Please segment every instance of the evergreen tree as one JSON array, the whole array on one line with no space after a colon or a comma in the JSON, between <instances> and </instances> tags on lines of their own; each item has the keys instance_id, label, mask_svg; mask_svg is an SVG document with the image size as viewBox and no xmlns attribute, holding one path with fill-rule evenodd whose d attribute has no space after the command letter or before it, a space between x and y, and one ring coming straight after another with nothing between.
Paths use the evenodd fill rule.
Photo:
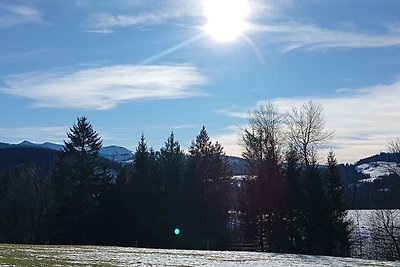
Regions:
<instances>
[{"instance_id":1,"label":"evergreen tree","mask_svg":"<svg viewBox=\"0 0 400 267\"><path fill-rule=\"evenodd\" d=\"M303 253L306 251L305 246L305 234L306 230L305 228L307 219L306 210L306 196L304 176L302 170L298 154L294 147L289 147L289 148L286 154L286 164L285 173L287 192L287 203L288 211L286 220L288 247L288 252L295 253Z\"/></svg>"},{"instance_id":2,"label":"evergreen tree","mask_svg":"<svg viewBox=\"0 0 400 267\"><path fill-rule=\"evenodd\" d=\"M249 175L245 181L244 186L247 200L244 204L243 210L245 231L248 239L257 240L258 247L263 251L272 251L276 252L285 251L286 243L284 232L285 201L284 200L285 188L281 156L281 150L283 134L280 128L283 121L282 117L278 112L276 107L272 103L268 103L250 114L248 129L244 130L243 138L245 149L243 155L247 162Z\"/></svg>"},{"instance_id":3,"label":"evergreen tree","mask_svg":"<svg viewBox=\"0 0 400 267\"><path fill-rule=\"evenodd\" d=\"M197 210L192 207L187 207L190 211L193 222L192 228L195 232L199 233L214 242L214 247L225 239L226 233L226 226L228 218L229 191L230 183L230 172L229 163L223 151L223 147L217 142L214 144L211 142L204 125L196 139L189 148L191 173L189 173L191 177L187 179L187 187L189 184L192 188L186 187L187 192L192 192L189 197L193 204L197 206Z\"/></svg>"},{"instance_id":4,"label":"evergreen tree","mask_svg":"<svg viewBox=\"0 0 400 267\"><path fill-rule=\"evenodd\" d=\"M319 170L317 164L314 163L303 170L304 179L303 180L305 192L305 207L304 211L306 220L305 221L305 242L306 246L305 253L319 255L329 255L330 251L329 237L330 235L330 217L327 212L329 208L328 197L326 189L326 184L323 178L324 178L322 174Z\"/></svg>"},{"instance_id":5,"label":"evergreen tree","mask_svg":"<svg viewBox=\"0 0 400 267\"><path fill-rule=\"evenodd\" d=\"M178 141L176 141L174 133L172 131L166 142L164 147L160 151L160 156L161 190L160 198L162 206L163 225L166 233L172 233L173 227L180 227L183 222L182 205L182 193L185 174L185 156ZM171 245L171 240L176 239L171 235L169 239Z\"/></svg>"},{"instance_id":6,"label":"evergreen tree","mask_svg":"<svg viewBox=\"0 0 400 267\"><path fill-rule=\"evenodd\" d=\"M54 173L52 179L52 184L54 200L52 215L54 222L55 231L54 236L57 243L91 243L98 242L100 221L99 212L101 208L101 203L103 198L107 193L111 185L111 178L105 169L98 155L102 144L98 133L94 131L92 126L86 117L77 117L77 123L72 126L67 134L69 140L64 142L63 150L59 152Z\"/></svg>"},{"instance_id":7,"label":"evergreen tree","mask_svg":"<svg viewBox=\"0 0 400 267\"><path fill-rule=\"evenodd\" d=\"M349 222L347 219L347 209L348 207L345 198L344 186L338 168L336 159L334 153L330 151L327 158L328 166L325 176L328 188L327 192L329 201L329 208L328 212L330 217L331 226L332 228L330 231L331 235L330 250L330 254L336 256L349 256L350 252L350 247L349 240L350 236L349 227Z\"/></svg>"},{"instance_id":8,"label":"evergreen tree","mask_svg":"<svg viewBox=\"0 0 400 267\"><path fill-rule=\"evenodd\" d=\"M29 163L30 164L20 166L10 167L4 173L0 173L0 241L4 243L41 243L47 241L48 234L45 230L47 226L44 219L48 207L49 197L49 182L48 175L41 173L41 169L36 165Z\"/></svg>"},{"instance_id":9,"label":"evergreen tree","mask_svg":"<svg viewBox=\"0 0 400 267\"><path fill-rule=\"evenodd\" d=\"M346 209L347 207L344 200L344 189L339 172L338 172L336 160L334 155L331 151L328 156L328 167L325 172L321 171L316 164L314 164L303 170L305 177L303 181L305 188L305 207L304 211L306 220L304 221L305 229L305 253L310 254L330 255L339 256L349 256L349 223L346 219L347 212Z\"/></svg>"},{"instance_id":10,"label":"evergreen tree","mask_svg":"<svg viewBox=\"0 0 400 267\"><path fill-rule=\"evenodd\" d=\"M141 246L159 246L163 239L163 229L160 229L160 217L161 203L160 195L161 187L159 177L159 168L158 164L159 158L159 154L152 149L147 147L147 143L143 133L136 149L134 160L132 166L132 172L129 179L126 200L126 205L130 220L129 233L128 237L132 243Z\"/></svg>"},{"instance_id":11,"label":"evergreen tree","mask_svg":"<svg viewBox=\"0 0 400 267\"><path fill-rule=\"evenodd\" d=\"M149 166L150 168L149 159L150 159L146 141L144 135L142 134L139 142L134 154L134 158L129 179L129 188L127 192L127 201L126 208L130 218L128 230L131 234L127 236L132 242L137 243L141 246L146 245L144 243L148 234L149 228L147 228L148 219L144 217L149 205L150 191L150 179Z\"/></svg>"}]
</instances>

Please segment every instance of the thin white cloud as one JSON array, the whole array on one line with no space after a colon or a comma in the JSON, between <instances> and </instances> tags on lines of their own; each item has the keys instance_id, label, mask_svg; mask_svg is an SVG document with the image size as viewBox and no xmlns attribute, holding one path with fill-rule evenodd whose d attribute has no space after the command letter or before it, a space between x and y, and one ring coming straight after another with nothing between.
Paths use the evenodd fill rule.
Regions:
<instances>
[{"instance_id":1,"label":"thin white cloud","mask_svg":"<svg viewBox=\"0 0 400 267\"><path fill-rule=\"evenodd\" d=\"M233 156L242 157L243 149L241 135L242 133L240 129L244 128L246 126L242 125L244 126L237 126L227 127L230 129L227 129L224 133L213 135L210 138L214 141L218 141L222 146L226 155Z\"/></svg>"},{"instance_id":2,"label":"thin white cloud","mask_svg":"<svg viewBox=\"0 0 400 267\"><path fill-rule=\"evenodd\" d=\"M267 25L253 24L250 29L254 32L263 33L264 41L283 44L282 52L286 52L297 49L304 49L308 50L336 48L378 48L396 46L400 46L400 33L391 30L386 33L363 33L352 31L347 31L324 28L315 25L305 24L293 22L288 24L273 24Z\"/></svg>"},{"instance_id":3,"label":"thin white cloud","mask_svg":"<svg viewBox=\"0 0 400 267\"><path fill-rule=\"evenodd\" d=\"M88 29L92 32L109 32L116 28L131 26L144 27L161 24L167 21L187 17L196 17L200 15L199 11L201 6L199 1L195 1L173 0L173 1L150 3L148 3L149 9L145 11L137 10L130 8L127 10L133 10L130 12L117 14L108 12L99 12L91 14L87 22Z\"/></svg>"},{"instance_id":4,"label":"thin white cloud","mask_svg":"<svg viewBox=\"0 0 400 267\"><path fill-rule=\"evenodd\" d=\"M32 23L36 24L44 22L41 12L35 8L30 6L20 5L6 5L0 3L0 28L5 28L20 24L27 23Z\"/></svg>"},{"instance_id":5,"label":"thin white cloud","mask_svg":"<svg viewBox=\"0 0 400 267\"><path fill-rule=\"evenodd\" d=\"M183 124L181 125L176 125L169 127L171 130L185 129L198 128L199 128L199 125L189 124Z\"/></svg>"},{"instance_id":6,"label":"thin white cloud","mask_svg":"<svg viewBox=\"0 0 400 267\"><path fill-rule=\"evenodd\" d=\"M270 18L275 18L283 16L284 10L292 6L294 1L292 0L248 0L248 1L250 8L250 13L249 17L256 19L259 18L263 19Z\"/></svg>"},{"instance_id":7,"label":"thin white cloud","mask_svg":"<svg viewBox=\"0 0 400 267\"><path fill-rule=\"evenodd\" d=\"M83 69L76 71L52 71L41 73L32 73L7 76L4 81L6 87L0 88L0 92L33 100L35 107L62 108L77 108L91 110L111 109L123 102L147 99L176 99L205 95L196 87L207 84L207 78L201 75L195 67L190 65L162 65L146 66L124 65L114 65L107 67L96 67Z\"/></svg>"},{"instance_id":8,"label":"thin white cloud","mask_svg":"<svg viewBox=\"0 0 400 267\"><path fill-rule=\"evenodd\" d=\"M229 109L217 109L216 112L233 117L244 119L248 118L249 114L249 111L233 111Z\"/></svg>"},{"instance_id":9,"label":"thin white cloud","mask_svg":"<svg viewBox=\"0 0 400 267\"><path fill-rule=\"evenodd\" d=\"M108 13L96 13L91 15L89 19L89 24L91 28L96 29L102 29L100 30L90 30L93 32L110 32L112 28L121 27L132 26L144 24L158 24L171 16L168 14L162 13L158 14L152 13L146 13L138 15L116 15Z\"/></svg>"},{"instance_id":10,"label":"thin white cloud","mask_svg":"<svg viewBox=\"0 0 400 267\"><path fill-rule=\"evenodd\" d=\"M107 29L94 29L92 30L87 30L84 32L93 33L99 33L106 34L111 33L114 31Z\"/></svg>"},{"instance_id":11,"label":"thin white cloud","mask_svg":"<svg viewBox=\"0 0 400 267\"><path fill-rule=\"evenodd\" d=\"M335 136L328 146L332 146L340 162L353 162L361 158L375 154L385 150L389 140L400 136L400 124L397 123L400 117L400 109L399 105L400 93L400 80L392 83L376 85L371 87L354 89L338 90L336 96L332 97L309 97L277 98L272 100L280 108L281 112L285 113L295 107L299 107L310 98L321 104L324 109L327 128L335 131ZM224 114L243 119L246 111L239 111L219 110ZM240 151L241 147L237 144L236 146L231 146L231 150L236 154ZM257 106L265 101L260 101L255 105ZM233 140L228 134L227 140Z\"/></svg>"},{"instance_id":12,"label":"thin white cloud","mask_svg":"<svg viewBox=\"0 0 400 267\"><path fill-rule=\"evenodd\" d=\"M50 49L42 48L44 49L39 49L30 51L26 51L18 53L1 53L0 51L0 60L3 61L8 62L18 60L35 57L39 57L50 52Z\"/></svg>"}]
</instances>

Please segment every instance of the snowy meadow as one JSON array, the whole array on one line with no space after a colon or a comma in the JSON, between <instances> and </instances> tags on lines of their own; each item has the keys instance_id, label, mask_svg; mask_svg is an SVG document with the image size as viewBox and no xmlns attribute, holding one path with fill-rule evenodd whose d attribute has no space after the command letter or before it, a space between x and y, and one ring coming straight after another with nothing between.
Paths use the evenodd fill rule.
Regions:
<instances>
[{"instance_id":1,"label":"snowy meadow","mask_svg":"<svg viewBox=\"0 0 400 267\"><path fill-rule=\"evenodd\" d=\"M47 246L25 245L0 245L0 265L3 266L372 266L400 266L400 263L396 262L375 261L347 258L286 254L247 252L219 251L176 250L117 247L85 246Z\"/></svg>"}]
</instances>

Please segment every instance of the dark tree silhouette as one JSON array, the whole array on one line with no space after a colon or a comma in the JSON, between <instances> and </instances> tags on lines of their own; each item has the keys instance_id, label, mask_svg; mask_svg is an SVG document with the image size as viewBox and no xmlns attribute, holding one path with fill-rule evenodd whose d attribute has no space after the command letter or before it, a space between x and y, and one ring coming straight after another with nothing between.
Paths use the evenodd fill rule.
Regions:
<instances>
[{"instance_id":1,"label":"dark tree silhouette","mask_svg":"<svg viewBox=\"0 0 400 267\"><path fill-rule=\"evenodd\" d=\"M350 237L349 222L347 218L347 213L348 205L346 201L344 187L341 176L339 172L335 155L333 151L329 151L327 159L328 164L325 176L327 187L327 191L329 203L329 207L327 211L330 217L329 221L331 225L330 234L330 254L336 256L350 256L350 245L349 241Z\"/></svg>"},{"instance_id":2,"label":"dark tree silhouette","mask_svg":"<svg viewBox=\"0 0 400 267\"><path fill-rule=\"evenodd\" d=\"M100 212L102 199L107 193L111 185L111 177L105 169L98 155L102 144L98 133L94 131L90 123L85 116L77 118L77 123L72 126L67 134L68 140L64 142L63 150L59 152L53 177L52 178L52 184L54 203L52 211L53 224L55 228L54 238L57 243L76 243L81 244L99 242L97 238L100 230L101 220L99 216Z\"/></svg>"},{"instance_id":3,"label":"dark tree silhouette","mask_svg":"<svg viewBox=\"0 0 400 267\"><path fill-rule=\"evenodd\" d=\"M189 148L189 163L191 170L187 179L187 187L184 189L191 195L187 195L195 206L186 206L191 218L193 231L200 233L211 242L214 247L220 245L226 237L226 228L228 217L229 192L230 180L230 172L229 163L226 158L221 145L217 142L214 144L211 142L204 125L196 139Z\"/></svg>"},{"instance_id":4,"label":"dark tree silhouette","mask_svg":"<svg viewBox=\"0 0 400 267\"><path fill-rule=\"evenodd\" d=\"M285 239L283 234L285 209L284 198L284 179L281 156L282 140L283 135L281 129L283 118L277 111L277 107L270 103L260 107L250 115L248 129L244 129L243 139L245 151L243 155L247 161L249 176L245 179L244 186L244 190L247 200L244 204L243 209L245 231L248 238L257 240L258 247L263 251L280 251L284 250Z\"/></svg>"},{"instance_id":5,"label":"dark tree silhouette","mask_svg":"<svg viewBox=\"0 0 400 267\"><path fill-rule=\"evenodd\" d=\"M162 208L162 214L164 231L169 237L169 245L174 245L175 238L172 232L175 227L180 227L183 222L183 218L184 214L182 212L183 207L182 198L182 193L185 176L186 166L186 161L185 156L180 146L178 141L176 141L174 133L172 131L166 142L164 147L161 148L160 153L160 170L161 180L160 197Z\"/></svg>"}]
</instances>

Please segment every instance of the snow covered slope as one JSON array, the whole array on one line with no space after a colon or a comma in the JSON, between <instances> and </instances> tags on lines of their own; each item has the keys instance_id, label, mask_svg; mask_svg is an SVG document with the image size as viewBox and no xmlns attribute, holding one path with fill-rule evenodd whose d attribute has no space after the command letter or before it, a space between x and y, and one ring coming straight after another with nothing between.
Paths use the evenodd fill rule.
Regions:
<instances>
[{"instance_id":1,"label":"snow covered slope","mask_svg":"<svg viewBox=\"0 0 400 267\"><path fill-rule=\"evenodd\" d=\"M108 159L118 162L124 163L131 162L133 159L133 153L129 150L126 148L113 145L111 146L102 147L100 151L100 155Z\"/></svg>"},{"instance_id":2,"label":"snow covered slope","mask_svg":"<svg viewBox=\"0 0 400 267\"><path fill-rule=\"evenodd\" d=\"M357 171L362 173L369 177L370 178L360 180L360 182L372 182L377 179L381 179L383 177L388 176L395 173L400 173L400 168L398 163L392 162L376 161L378 162L373 162L361 164L356 166Z\"/></svg>"}]
</instances>

